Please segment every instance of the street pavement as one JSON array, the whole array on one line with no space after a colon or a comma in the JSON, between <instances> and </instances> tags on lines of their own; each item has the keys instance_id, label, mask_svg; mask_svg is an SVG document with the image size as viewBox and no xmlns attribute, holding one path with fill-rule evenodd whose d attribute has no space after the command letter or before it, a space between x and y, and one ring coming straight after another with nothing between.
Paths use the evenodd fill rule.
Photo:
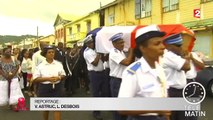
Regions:
<instances>
[{"instance_id":1,"label":"street pavement","mask_svg":"<svg viewBox=\"0 0 213 120\"><path fill-rule=\"evenodd\" d=\"M200 117L199 120L213 120L213 97L211 97L207 96L201 104L201 110L206 112L206 116L204 117Z\"/></svg>"},{"instance_id":2,"label":"street pavement","mask_svg":"<svg viewBox=\"0 0 213 120\"><path fill-rule=\"evenodd\" d=\"M42 114L41 112L27 111L15 112L10 110L6 107L0 107L0 120L42 120ZM78 111L80 112L72 111L68 111L66 112L62 112L62 120L95 120L92 115L92 112L90 111ZM199 120L213 120L213 97L206 97L204 101L203 101L201 105L201 109L204 111L206 111L206 116L204 117L200 117ZM103 111L102 114L104 120L112 120L112 113L107 111ZM78 90L74 97L86 97L91 95L85 94L87 93L83 90ZM29 96L28 98L26 94L27 105L29 106ZM52 114L50 111L50 119L48 120L53 120Z\"/></svg>"}]
</instances>

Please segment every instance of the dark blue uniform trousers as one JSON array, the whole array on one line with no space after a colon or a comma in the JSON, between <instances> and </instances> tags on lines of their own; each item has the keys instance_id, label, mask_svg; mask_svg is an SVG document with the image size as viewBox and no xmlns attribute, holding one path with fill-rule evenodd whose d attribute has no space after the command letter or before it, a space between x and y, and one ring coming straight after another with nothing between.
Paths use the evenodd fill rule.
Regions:
<instances>
[{"instance_id":1,"label":"dark blue uniform trousers","mask_svg":"<svg viewBox=\"0 0 213 120\"><path fill-rule=\"evenodd\" d=\"M129 116L127 120L166 120L164 117L154 116Z\"/></svg>"},{"instance_id":2,"label":"dark blue uniform trousers","mask_svg":"<svg viewBox=\"0 0 213 120\"><path fill-rule=\"evenodd\" d=\"M120 86L122 79L113 77L111 77L110 82L111 96L114 97L118 97L118 93L119 93ZM115 112L117 111L113 112L113 119L116 120L126 120L127 118L127 116L121 115L117 112Z\"/></svg>"},{"instance_id":3,"label":"dark blue uniform trousers","mask_svg":"<svg viewBox=\"0 0 213 120\"><path fill-rule=\"evenodd\" d=\"M109 87L108 83L109 84L107 79L106 79L104 71L97 72L95 71L90 71L88 72L91 88L91 92L94 98L95 97L108 97L109 95ZM95 116L100 115L100 111L94 111L93 114Z\"/></svg>"},{"instance_id":4,"label":"dark blue uniform trousers","mask_svg":"<svg viewBox=\"0 0 213 120\"><path fill-rule=\"evenodd\" d=\"M199 119L195 116L185 116L185 111L172 111L171 118L171 120L196 120ZM183 89L179 89L173 88L170 87L168 91L169 97L183 97L182 93Z\"/></svg>"},{"instance_id":5,"label":"dark blue uniform trousers","mask_svg":"<svg viewBox=\"0 0 213 120\"><path fill-rule=\"evenodd\" d=\"M107 68L103 71L105 72L105 77L107 81L106 83L108 86L109 87L105 89L108 89L108 96L106 97L111 97L110 84L110 78L109 73L110 75L110 70L111 69Z\"/></svg>"}]
</instances>

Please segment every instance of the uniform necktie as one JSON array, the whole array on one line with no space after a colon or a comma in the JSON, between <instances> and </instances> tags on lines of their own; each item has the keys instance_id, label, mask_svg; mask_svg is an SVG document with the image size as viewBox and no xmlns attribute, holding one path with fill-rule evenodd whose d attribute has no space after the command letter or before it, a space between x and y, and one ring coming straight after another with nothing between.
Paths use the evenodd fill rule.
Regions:
<instances>
[{"instance_id":1,"label":"uniform necktie","mask_svg":"<svg viewBox=\"0 0 213 120\"><path fill-rule=\"evenodd\" d=\"M161 85L162 93L162 97L167 97L167 89L166 85L167 87L166 83L166 79L164 71L164 69L156 62L155 64L158 75L157 78Z\"/></svg>"}]
</instances>

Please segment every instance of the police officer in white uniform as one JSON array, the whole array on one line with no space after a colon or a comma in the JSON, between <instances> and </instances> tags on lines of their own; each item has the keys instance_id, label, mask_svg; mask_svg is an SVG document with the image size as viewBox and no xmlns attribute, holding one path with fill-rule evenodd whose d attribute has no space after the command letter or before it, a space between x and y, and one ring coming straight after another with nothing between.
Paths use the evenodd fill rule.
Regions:
<instances>
[{"instance_id":1,"label":"police officer in white uniform","mask_svg":"<svg viewBox=\"0 0 213 120\"><path fill-rule=\"evenodd\" d=\"M163 43L162 38L165 34L164 32L159 31L159 29L156 25L152 25L143 28L137 31L136 36L136 45L139 50L143 55L140 59L129 66L124 70L122 77L122 81L118 97L166 97L167 95L166 90L167 92L166 81L164 71L160 64L158 63L159 59L159 57L163 55L165 47L164 47ZM169 115L170 111L123 111L122 114L125 114L130 115L128 119L129 120L165 120L164 114L165 115ZM162 115L164 116L159 116Z\"/></svg>"},{"instance_id":2,"label":"police officer in white uniform","mask_svg":"<svg viewBox=\"0 0 213 120\"><path fill-rule=\"evenodd\" d=\"M190 55L190 65L191 69L190 70L186 72L187 83L195 81L195 79L197 75L197 69L200 70L204 69L205 67L205 66L201 58L199 58L197 54L195 52L191 52L189 53ZM186 55L188 53L186 50Z\"/></svg>"},{"instance_id":3,"label":"police officer in white uniform","mask_svg":"<svg viewBox=\"0 0 213 120\"><path fill-rule=\"evenodd\" d=\"M65 76L65 72L61 63L55 60L54 59L55 51L53 46L46 46L45 48L44 46L42 53L41 53L46 59L41 62L36 68L33 74L33 78L34 82L39 83L38 90L38 97L61 97L62 95L62 90L63 86L62 86L61 82ZM61 120L61 112L57 111L54 111L54 120ZM48 120L49 114L49 112L44 110L43 115L44 120Z\"/></svg>"},{"instance_id":4,"label":"police officer in white uniform","mask_svg":"<svg viewBox=\"0 0 213 120\"><path fill-rule=\"evenodd\" d=\"M128 56L126 57L123 50L124 48L124 46L123 33L118 33L114 35L110 38L110 42L111 40L114 47L113 50L112 48L109 54L109 58L110 74L110 82L111 96L113 97L117 97L118 95L119 90L122 79L122 74L125 68L132 63L134 59L133 50L131 47L128 52ZM126 120L126 116L122 116L120 115L116 112L114 112L113 115L114 120Z\"/></svg>"},{"instance_id":5,"label":"police officer in white uniform","mask_svg":"<svg viewBox=\"0 0 213 120\"><path fill-rule=\"evenodd\" d=\"M170 87L168 93L169 93L169 97L182 97L182 92L187 83L186 76L185 71L186 73L189 69L190 71L190 54L185 54L184 56L182 48L183 40L181 34L175 34L168 37L164 40L164 42L166 46L167 52L165 52L164 57L164 63L163 67L164 67L167 80ZM187 118L185 116L184 111L173 111L171 116L171 120L187 120Z\"/></svg>"},{"instance_id":6,"label":"police officer in white uniform","mask_svg":"<svg viewBox=\"0 0 213 120\"><path fill-rule=\"evenodd\" d=\"M197 69L201 70L205 68L205 66L201 58L199 58L197 54L194 52L190 52L190 53L187 51L185 51L185 54L190 54L190 65L191 69L190 70L186 72L186 75L187 83L194 82L195 82L195 79L197 75ZM196 116L192 116L187 120L198 120L198 117ZM191 94L192 93L195 91L196 91L197 88L195 88L191 90Z\"/></svg>"},{"instance_id":7,"label":"police officer in white uniform","mask_svg":"<svg viewBox=\"0 0 213 120\"><path fill-rule=\"evenodd\" d=\"M105 84L109 87L108 88L106 87L108 90L108 95L106 96L111 97L110 88L110 77L109 73L110 75L109 61L109 54L104 54L102 58L102 60L105 62L103 63L104 67L105 77L107 81L107 84Z\"/></svg>"},{"instance_id":8,"label":"police officer in white uniform","mask_svg":"<svg viewBox=\"0 0 213 120\"><path fill-rule=\"evenodd\" d=\"M103 61L101 59L101 54L97 53L94 49L94 42L92 38L92 35L88 35L85 39L83 43L87 45L87 47L84 51L84 58L87 64L88 73L90 81L91 87L91 89L93 97L106 97L108 94L108 89L105 87L109 87L105 84L107 84L107 80L106 80L104 72ZM100 111L94 111L93 114L94 117L99 120L102 120L102 118L100 114Z\"/></svg>"}]
</instances>

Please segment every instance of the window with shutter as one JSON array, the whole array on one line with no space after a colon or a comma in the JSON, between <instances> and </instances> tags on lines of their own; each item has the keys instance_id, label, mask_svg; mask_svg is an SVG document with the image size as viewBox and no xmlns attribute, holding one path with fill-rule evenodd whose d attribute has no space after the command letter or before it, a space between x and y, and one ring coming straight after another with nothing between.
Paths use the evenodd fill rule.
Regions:
<instances>
[{"instance_id":1,"label":"window with shutter","mask_svg":"<svg viewBox=\"0 0 213 120\"><path fill-rule=\"evenodd\" d=\"M112 14L108 16L109 25L114 25L114 21L115 17L114 14Z\"/></svg>"},{"instance_id":2,"label":"window with shutter","mask_svg":"<svg viewBox=\"0 0 213 120\"><path fill-rule=\"evenodd\" d=\"M152 7L151 0L146 0L145 3L145 12L146 10L145 15L146 17L151 16L151 9Z\"/></svg>"},{"instance_id":3,"label":"window with shutter","mask_svg":"<svg viewBox=\"0 0 213 120\"><path fill-rule=\"evenodd\" d=\"M110 9L108 9L108 15L109 13L108 20L109 25L114 25L115 23L115 6Z\"/></svg>"},{"instance_id":4,"label":"window with shutter","mask_svg":"<svg viewBox=\"0 0 213 120\"><path fill-rule=\"evenodd\" d=\"M64 31L62 27L61 32L61 36L63 39L64 35Z\"/></svg>"},{"instance_id":5,"label":"window with shutter","mask_svg":"<svg viewBox=\"0 0 213 120\"><path fill-rule=\"evenodd\" d=\"M141 18L141 0L135 0L135 18L137 19Z\"/></svg>"},{"instance_id":6,"label":"window with shutter","mask_svg":"<svg viewBox=\"0 0 213 120\"><path fill-rule=\"evenodd\" d=\"M80 24L77 24L77 32L80 32Z\"/></svg>"},{"instance_id":7,"label":"window with shutter","mask_svg":"<svg viewBox=\"0 0 213 120\"><path fill-rule=\"evenodd\" d=\"M135 18L137 19L151 16L151 12L152 6L151 0L135 0Z\"/></svg>"},{"instance_id":8,"label":"window with shutter","mask_svg":"<svg viewBox=\"0 0 213 120\"><path fill-rule=\"evenodd\" d=\"M72 27L70 27L69 29L69 33L71 36L72 32Z\"/></svg>"},{"instance_id":9,"label":"window with shutter","mask_svg":"<svg viewBox=\"0 0 213 120\"><path fill-rule=\"evenodd\" d=\"M55 38L57 39L58 38L57 31L55 31Z\"/></svg>"},{"instance_id":10,"label":"window with shutter","mask_svg":"<svg viewBox=\"0 0 213 120\"><path fill-rule=\"evenodd\" d=\"M90 32L91 30L91 21L87 21L87 32Z\"/></svg>"},{"instance_id":11,"label":"window with shutter","mask_svg":"<svg viewBox=\"0 0 213 120\"><path fill-rule=\"evenodd\" d=\"M59 29L58 32L58 38L61 38L60 31Z\"/></svg>"},{"instance_id":12,"label":"window with shutter","mask_svg":"<svg viewBox=\"0 0 213 120\"><path fill-rule=\"evenodd\" d=\"M163 9L162 7L163 11L163 12L167 12L179 9L179 0L163 0Z\"/></svg>"}]
</instances>

